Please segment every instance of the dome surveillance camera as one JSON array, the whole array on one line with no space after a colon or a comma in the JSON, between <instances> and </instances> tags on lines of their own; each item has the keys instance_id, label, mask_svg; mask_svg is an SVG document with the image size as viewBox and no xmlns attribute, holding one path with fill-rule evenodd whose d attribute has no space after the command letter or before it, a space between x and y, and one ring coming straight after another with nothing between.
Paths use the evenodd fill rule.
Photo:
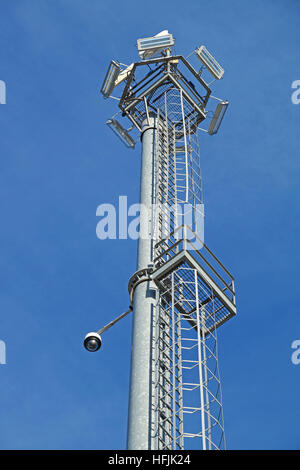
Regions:
<instances>
[{"instance_id":1,"label":"dome surveillance camera","mask_svg":"<svg viewBox=\"0 0 300 470\"><path fill-rule=\"evenodd\" d=\"M87 351L92 352L99 350L102 344L102 340L100 335L98 333L94 332L90 332L85 336L84 343L84 347L85 347Z\"/></svg>"}]
</instances>

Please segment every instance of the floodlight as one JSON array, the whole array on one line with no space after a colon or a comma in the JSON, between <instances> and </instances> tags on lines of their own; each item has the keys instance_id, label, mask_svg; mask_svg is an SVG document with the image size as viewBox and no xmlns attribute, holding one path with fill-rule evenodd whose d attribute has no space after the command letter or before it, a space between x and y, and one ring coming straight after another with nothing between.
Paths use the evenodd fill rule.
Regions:
<instances>
[{"instance_id":1,"label":"floodlight","mask_svg":"<svg viewBox=\"0 0 300 470\"><path fill-rule=\"evenodd\" d=\"M226 101L221 101L217 106L216 110L212 118L208 131L209 134L212 135L216 134L218 131L222 121L225 113L230 102Z\"/></svg>"},{"instance_id":2,"label":"floodlight","mask_svg":"<svg viewBox=\"0 0 300 470\"><path fill-rule=\"evenodd\" d=\"M105 98L108 98L111 94L116 85L116 81L119 75L120 71L120 64L119 64L113 60L112 60L110 64L106 75L101 89L101 92Z\"/></svg>"},{"instance_id":3,"label":"floodlight","mask_svg":"<svg viewBox=\"0 0 300 470\"><path fill-rule=\"evenodd\" d=\"M174 39L171 33L170 35L167 30L165 30L152 37L145 38L137 40L137 45L139 54L142 59L148 58L159 52L164 49L170 47L174 45Z\"/></svg>"},{"instance_id":4,"label":"floodlight","mask_svg":"<svg viewBox=\"0 0 300 470\"><path fill-rule=\"evenodd\" d=\"M210 72L216 79L221 79L224 73L224 69L222 68L214 58L203 45L200 48L195 51L197 55L200 60L206 67Z\"/></svg>"},{"instance_id":5,"label":"floodlight","mask_svg":"<svg viewBox=\"0 0 300 470\"><path fill-rule=\"evenodd\" d=\"M127 130L122 127L122 126L117 120L113 119L109 119L106 123L112 130L128 148L133 148L135 147L135 143L131 136L129 134Z\"/></svg>"}]
</instances>

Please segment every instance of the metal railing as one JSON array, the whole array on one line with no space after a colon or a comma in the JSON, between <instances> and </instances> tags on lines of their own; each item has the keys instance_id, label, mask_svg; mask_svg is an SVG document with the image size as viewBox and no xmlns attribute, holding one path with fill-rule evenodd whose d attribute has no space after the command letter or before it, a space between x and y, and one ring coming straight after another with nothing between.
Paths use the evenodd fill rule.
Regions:
<instances>
[{"instance_id":1,"label":"metal railing","mask_svg":"<svg viewBox=\"0 0 300 470\"><path fill-rule=\"evenodd\" d=\"M156 255L154 259L154 266L157 269L164 264L183 251L188 252L201 267L206 274L214 281L230 301L235 305L235 299L234 278L228 270L199 237L188 225L180 225L177 229L170 233L169 237L161 240L155 245L155 251Z\"/></svg>"}]
</instances>

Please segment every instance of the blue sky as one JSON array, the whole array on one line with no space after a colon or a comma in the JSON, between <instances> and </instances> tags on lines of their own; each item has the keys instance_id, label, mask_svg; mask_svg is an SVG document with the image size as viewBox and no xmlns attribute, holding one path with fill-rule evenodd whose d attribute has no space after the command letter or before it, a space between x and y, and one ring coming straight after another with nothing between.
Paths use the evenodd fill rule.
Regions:
<instances>
[{"instance_id":1,"label":"blue sky","mask_svg":"<svg viewBox=\"0 0 300 470\"><path fill-rule=\"evenodd\" d=\"M225 67L224 79L216 84L214 94L231 101L219 135L212 137L200 134L205 211L205 241L236 277L238 315L219 330L219 351L227 444L230 449L299 449L299 389L300 367L291 363L291 342L300 338L299 305L300 145L299 136L300 106L291 103L291 83L300 78L299 27L300 6L298 0L239 0L123 2L108 3L95 0L0 0L0 77L7 85L7 105L0 105L0 196L1 218L0 243L0 338L7 346L7 365L0 365L0 449L125 449L129 376L131 321L128 317L105 334L103 348L99 354L89 354L81 347L84 333L101 327L128 307L127 283L136 266L136 242L129 240L99 240L96 236L96 207L102 203L117 203L119 195L128 195L130 204L139 200L140 145L135 151L127 150L105 125L105 120L116 112L116 102L102 100L98 91L111 58L127 63L137 60L136 39L167 29L176 37L176 52L185 55L204 43Z\"/></svg>"}]
</instances>

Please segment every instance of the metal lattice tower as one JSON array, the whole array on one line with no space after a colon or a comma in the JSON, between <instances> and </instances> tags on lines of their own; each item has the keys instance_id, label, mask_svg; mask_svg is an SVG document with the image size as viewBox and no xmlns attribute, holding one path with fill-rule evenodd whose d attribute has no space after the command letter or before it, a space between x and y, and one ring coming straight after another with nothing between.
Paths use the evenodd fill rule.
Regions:
<instances>
[{"instance_id":1,"label":"metal lattice tower","mask_svg":"<svg viewBox=\"0 0 300 470\"><path fill-rule=\"evenodd\" d=\"M198 72L183 56L171 55L171 48L175 42L166 31L157 36L138 41L138 49L142 60L122 69L122 64L112 61L102 88L103 96L108 97L116 86L123 83L123 90L119 99L119 106L122 117L130 121L130 127L127 131L113 116L107 123L128 147L134 147L134 131L142 139L141 196L142 209L140 222L144 235L140 235L137 270L128 282L133 316L133 329L128 434L128 449L225 449L225 443L221 386L218 362L217 328L236 314L234 278L203 241L203 204L199 146L197 132L202 121L209 120L208 134L216 134L228 103L211 96L210 84L205 78L205 73L212 75L213 81L222 77L224 71L203 46L194 52L202 65ZM219 102L214 112L210 112L207 107L212 98Z\"/></svg>"}]
</instances>

